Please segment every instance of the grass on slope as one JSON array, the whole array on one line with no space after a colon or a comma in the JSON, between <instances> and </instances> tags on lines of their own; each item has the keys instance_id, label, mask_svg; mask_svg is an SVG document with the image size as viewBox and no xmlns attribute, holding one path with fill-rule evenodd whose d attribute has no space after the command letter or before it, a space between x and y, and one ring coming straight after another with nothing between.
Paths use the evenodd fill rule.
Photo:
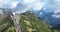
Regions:
<instances>
[{"instance_id":1,"label":"grass on slope","mask_svg":"<svg viewBox=\"0 0 60 32\"><path fill-rule=\"evenodd\" d=\"M20 23L22 28L22 32L51 32L51 30L49 29L45 23L43 23L43 20L41 20L32 14L28 13L26 13L22 15L20 19Z\"/></svg>"},{"instance_id":2,"label":"grass on slope","mask_svg":"<svg viewBox=\"0 0 60 32\"><path fill-rule=\"evenodd\" d=\"M15 32L15 29L12 21L9 15L8 17L1 19L0 20L0 32Z\"/></svg>"},{"instance_id":3,"label":"grass on slope","mask_svg":"<svg viewBox=\"0 0 60 32\"><path fill-rule=\"evenodd\" d=\"M21 16L20 20L20 24L22 29L22 32L51 32L49 28L47 26L43 21L44 20L41 20L32 14L30 13L25 13ZM15 28L11 19L10 16L7 17L3 19L0 19L0 32L16 32L15 29Z\"/></svg>"}]
</instances>

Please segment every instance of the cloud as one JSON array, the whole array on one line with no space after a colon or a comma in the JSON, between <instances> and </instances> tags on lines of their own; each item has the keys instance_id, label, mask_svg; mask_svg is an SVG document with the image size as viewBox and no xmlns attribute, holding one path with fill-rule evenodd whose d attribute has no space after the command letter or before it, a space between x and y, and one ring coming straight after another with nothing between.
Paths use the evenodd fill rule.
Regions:
<instances>
[{"instance_id":1,"label":"cloud","mask_svg":"<svg viewBox=\"0 0 60 32\"><path fill-rule=\"evenodd\" d=\"M52 13L51 17L52 16L54 18L60 18L60 13L59 15L60 11L60 0L50 0L46 6L45 5L46 9L44 12L48 11L47 12L48 14L50 10L51 11L50 14Z\"/></svg>"},{"instance_id":2,"label":"cloud","mask_svg":"<svg viewBox=\"0 0 60 32\"><path fill-rule=\"evenodd\" d=\"M23 0L20 4L19 2L19 6L18 4L15 10L16 10L16 12L17 14L20 10L20 14L22 12L23 13L29 10L36 11L40 11L45 4L45 2L41 2L41 0ZM20 9L16 9L19 8L20 7ZM43 1L44 1L45 0L43 0Z\"/></svg>"},{"instance_id":3,"label":"cloud","mask_svg":"<svg viewBox=\"0 0 60 32\"><path fill-rule=\"evenodd\" d=\"M60 9L57 10L53 12L55 13L56 14L60 13Z\"/></svg>"},{"instance_id":4,"label":"cloud","mask_svg":"<svg viewBox=\"0 0 60 32\"><path fill-rule=\"evenodd\" d=\"M16 8L16 7L19 7L18 9L19 11L16 10L18 13L19 11L22 13L28 10L32 10L32 11L40 11L42 8L46 3L44 2L45 0L0 0L0 9L2 6L3 8ZM18 6L19 3L21 5L22 4L22 6L20 6L20 7ZM23 12L21 12L22 10ZM19 9L19 8L21 8ZM22 8L21 7L22 7ZM21 9L21 10L20 10Z\"/></svg>"},{"instance_id":5,"label":"cloud","mask_svg":"<svg viewBox=\"0 0 60 32\"><path fill-rule=\"evenodd\" d=\"M0 0L0 7L3 7L3 5L7 4L9 1L10 0ZM8 2L7 3L7 1L8 1Z\"/></svg>"},{"instance_id":6,"label":"cloud","mask_svg":"<svg viewBox=\"0 0 60 32\"><path fill-rule=\"evenodd\" d=\"M35 12L36 9L38 11L42 9L42 7L46 4L42 2L37 1L39 2L34 3L34 6L33 4L32 8Z\"/></svg>"},{"instance_id":7,"label":"cloud","mask_svg":"<svg viewBox=\"0 0 60 32\"><path fill-rule=\"evenodd\" d=\"M36 9L38 11L39 9L40 11L43 6L44 6L45 2L44 3L40 1L42 0L23 0L23 1L22 5L23 3L27 6L28 4L28 7L31 7L28 9L32 8L30 9L35 11Z\"/></svg>"},{"instance_id":8,"label":"cloud","mask_svg":"<svg viewBox=\"0 0 60 32\"><path fill-rule=\"evenodd\" d=\"M35 8L33 9L37 9L43 6L43 2L42 4L41 0L0 0L0 7L5 7L9 6L10 7L14 7L12 8L16 7L19 2L22 2L22 4L25 4L34 6ZM39 3L40 3L40 4L39 5ZM35 5L33 5L33 4L34 4Z\"/></svg>"},{"instance_id":9,"label":"cloud","mask_svg":"<svg viewBox=\"0 0 60 32\"><path fill-rule=\"evenodd\" d=\"M60 18L60 15L53 14L52 17L56 18Z\"/></svg>"},{"instance_id":10,"label":"cloud","mask_svg":"<svg viewBox=\"0 0 60 32\"><path fill-rule=\"evenodd\" d=\"M18 2L12 2L11 7L11 8L15 8L17 6Z\"/></svg>"},{"instance_id":11,"label":"cloud","mask_svg":"<svg viewBox=\"0 0 60 32\"><path fill-rule=\"evenodd\" d=\"M60 2L60 0L56 0L53 2Z\"/></svg>"},{"instance_id":12,"label":"cloud","mask_svg":"<svg viewBox=\"0 0 60 32\"><path fill-rule=\"evenodd\" d=\"M10 7L8 8L14 7L13 8L17 5L17 1L15 0L0 0L0 8L7 8ZM14 5L15 6L13 6L13 5Z\"/></svg>"},{"instance_id":13,"label":"cloud","mask_svg":"<svg viewBox=\"0 0 60 32\"><path fill-rule=\"evenodd\" d=\"M0 10L0 14L3 14L3 12L4 11Z\"/></svg>"},{"instance_id":14,"label":"cloud","mask_svg":"<svg viewBox=\"0 0 60 32\"><path fill-rule=\"evenodd\" d=\"M30 4L36 1L37 0L23 0L23 3L29 4L30 2Z\"/></svg>"},{"instance_id":15,"label":"cloud","mask_svg":"<svg viewBox=\"0 0 60 32\"><path fill-rule=\"evenodd\" d=\"M60 18L60 9L55 9L57 10L53 11L55 13L51 16L55 18Z\"/></svg>"}]
</instances>

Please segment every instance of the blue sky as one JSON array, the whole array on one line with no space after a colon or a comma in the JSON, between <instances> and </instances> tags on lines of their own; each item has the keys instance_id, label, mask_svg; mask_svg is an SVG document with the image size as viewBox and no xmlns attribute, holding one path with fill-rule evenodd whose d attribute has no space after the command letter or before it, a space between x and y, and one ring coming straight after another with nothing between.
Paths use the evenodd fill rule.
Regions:
<instances>
[{"instance_id":1,"label":"blue sky","mask_svg":"<svg viewBox=\"0 0 60 32\"><path fill-rule=\"evenodd\" d=\"M60 24L60 0L0 0L0 8L9 8L14 9L15 12L19 14L23 13L27 11L30 11L36 13L34 14L38 16L39 17L40 17L45 20L51 25L54 26L58 24Z\"/></svg>"}]
</instances>

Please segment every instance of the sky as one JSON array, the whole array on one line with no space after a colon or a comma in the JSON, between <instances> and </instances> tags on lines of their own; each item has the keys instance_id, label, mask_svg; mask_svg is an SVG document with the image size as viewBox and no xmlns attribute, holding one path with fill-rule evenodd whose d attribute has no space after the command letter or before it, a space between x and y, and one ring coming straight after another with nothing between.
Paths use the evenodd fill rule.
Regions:
<instances>
[{"instance_id":1,"label":"sky","mask_svg":"<svg viewBox=\"0 0 60 32\"><path fill-rule=\"evenodd\" d=\"M37 16L45 20L52 26L57 26L55 25L60 24L60 0L0 0L0 8L10 8L14 10L16 12L14 13L20 14L25 12L28 11L34 12L36 16Z\"/></svg>"},{"instance_id":2,"label":"sky","mask_svg":"<svg viewBox=\"0 0 60 32\"><path fill-rule=\"evenodd\" d=\"M19 6L17 5L19 4L20 5L19 9L21 6L21 4L24 9L20 9L26 11L29 9L36 11L35 10L37 11L41 9L45 4L46 0L0 0L0 7L5 8L9 8L14 9ZM19 10L18 8L17 10ZM21 11L20 10L20 12L21 12Z\"/></svg>"}]
</instances>

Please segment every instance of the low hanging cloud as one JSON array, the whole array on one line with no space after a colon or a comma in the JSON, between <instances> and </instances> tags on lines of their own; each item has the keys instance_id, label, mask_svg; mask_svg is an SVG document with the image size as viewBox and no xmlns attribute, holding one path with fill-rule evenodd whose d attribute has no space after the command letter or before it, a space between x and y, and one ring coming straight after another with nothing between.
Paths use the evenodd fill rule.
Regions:
<instances>
[{"instance_id":1,"label":"low hanging cloud","mask_svg":"<svg viewBox=\"0 0 60 32\"><path fill-rule=\"evenodd\" d=\"M11 7L11 8L15 8L17 6L18 2L12 2Z\"/></svg>"},{"instance_id":2,"label":"low hanging cloud","mask_svg":"<svg viewBox=\"0 0 60 32\"><path fill-rule=\"evenodd\" d=\"M19 3L19 5L18 4L15 10L18 10L16 11L17 14L19 12L19 13L22 13L28 11L28 10L32 10L32 11L40 11L42 8L46 3L45 2L42 2L42 0L23 0L21 3ZM20 7L20 9L16 9ZM44 1L44 0L43 1Z\"/></svg>"},{"instance_id":3,"label":"low hanging cloud","mask_svg":"<svg viewBox=\"0 0 60 32\"><path fill-rule=\"evenodd\" d=\"M22 7L21 10L20 9L17 9L20 10L20 13L21 11L24 11L24 12L26 11L29 10L29 9L33 11L40 11L44 7L44 5L48 5L49 4L47 0L0 0L0 8L16 8L16 7L19 7L19 8ZM53 5L51 5L52 7L51 8L54 8L55 10L53 11L54 13L58 13L58 12L54 12L58 10L60 11L60 0L53 0L51 4L54 3ZM20 5L22 4L23 6L20 6L20 7L18 6L19 3ZM17 12L19 12L16 10ZM20 3L21 3L21 4ZM48 4L47 3L48 3ZM47 8L47 7L46 7ZM22 13L23 13L23 12Z\"/></svg>"},{"instance_id":4,"label":"low hanging cloud","mask_svg":"<svg viewBox=\"0 0 60 32\"><path fill-rule=\"evenodd\" d=\"M54 12L53 10L54 14L51 16L55 18L60 18L60 0L55 0L53 1L54 5L53 3L54 8Z\"/></svg>"},{"instance_id":5,"label":"low hanging cloud","mask_svg":"<svg viewBox=\"0 0 60 32\"><path fill-rule=\"evenodd\" d=\"M60 15L53 14L52 17L56 18L60 18Z\"/></svg>"},{"instance_id":6,"label":"low hanging cloud","mask_svg":"<svg viewBox=\"0 0 60 32\"><path fill-rule=\"evenodd\" d=\"M0 0L0 8L15 8L18 2L15 0Z\"/></svg>"},{"instance_id":7,"label":"low hanging cloud","mask_svg":"<svg viewBox=\"0 0 60 32\"><path fill-rule=\"evenodd\" d=\"M19 9L18 10L20 10L20 11L24 11L24 12L27 11L28 9L30 9L35 11L41 10L41 8L45 5L45 2L42 2L46 0L0 0L0 8L16 8L16 7L19 7L18 4L20 4L20 5L22 4L23 6L19 6L22 7L21 10ZM20 4L20 3L22 3ZM25 8L23 9L23 8ZM25 6L25 7L24 7ZM17 10L16 11L17 11Z\"/></svg>"},{"instance_id":8,"label":"low hanging cloud","mask_svg":"<svg viewBox=\"0 0 60 32\"><path fill-rule=\"evenodd\" d=\"M38 11L38 10L41 10L43 6L46 4L45 2L42 2L42 0L29 0L29 1L28 0L25 1L25 0L24 0L24 3L28 4L30 8L33 8L31 10L33 10L36 11L37 10ZM44 1L44 0L43 1Z\"/></svg>"}]
</instances>

